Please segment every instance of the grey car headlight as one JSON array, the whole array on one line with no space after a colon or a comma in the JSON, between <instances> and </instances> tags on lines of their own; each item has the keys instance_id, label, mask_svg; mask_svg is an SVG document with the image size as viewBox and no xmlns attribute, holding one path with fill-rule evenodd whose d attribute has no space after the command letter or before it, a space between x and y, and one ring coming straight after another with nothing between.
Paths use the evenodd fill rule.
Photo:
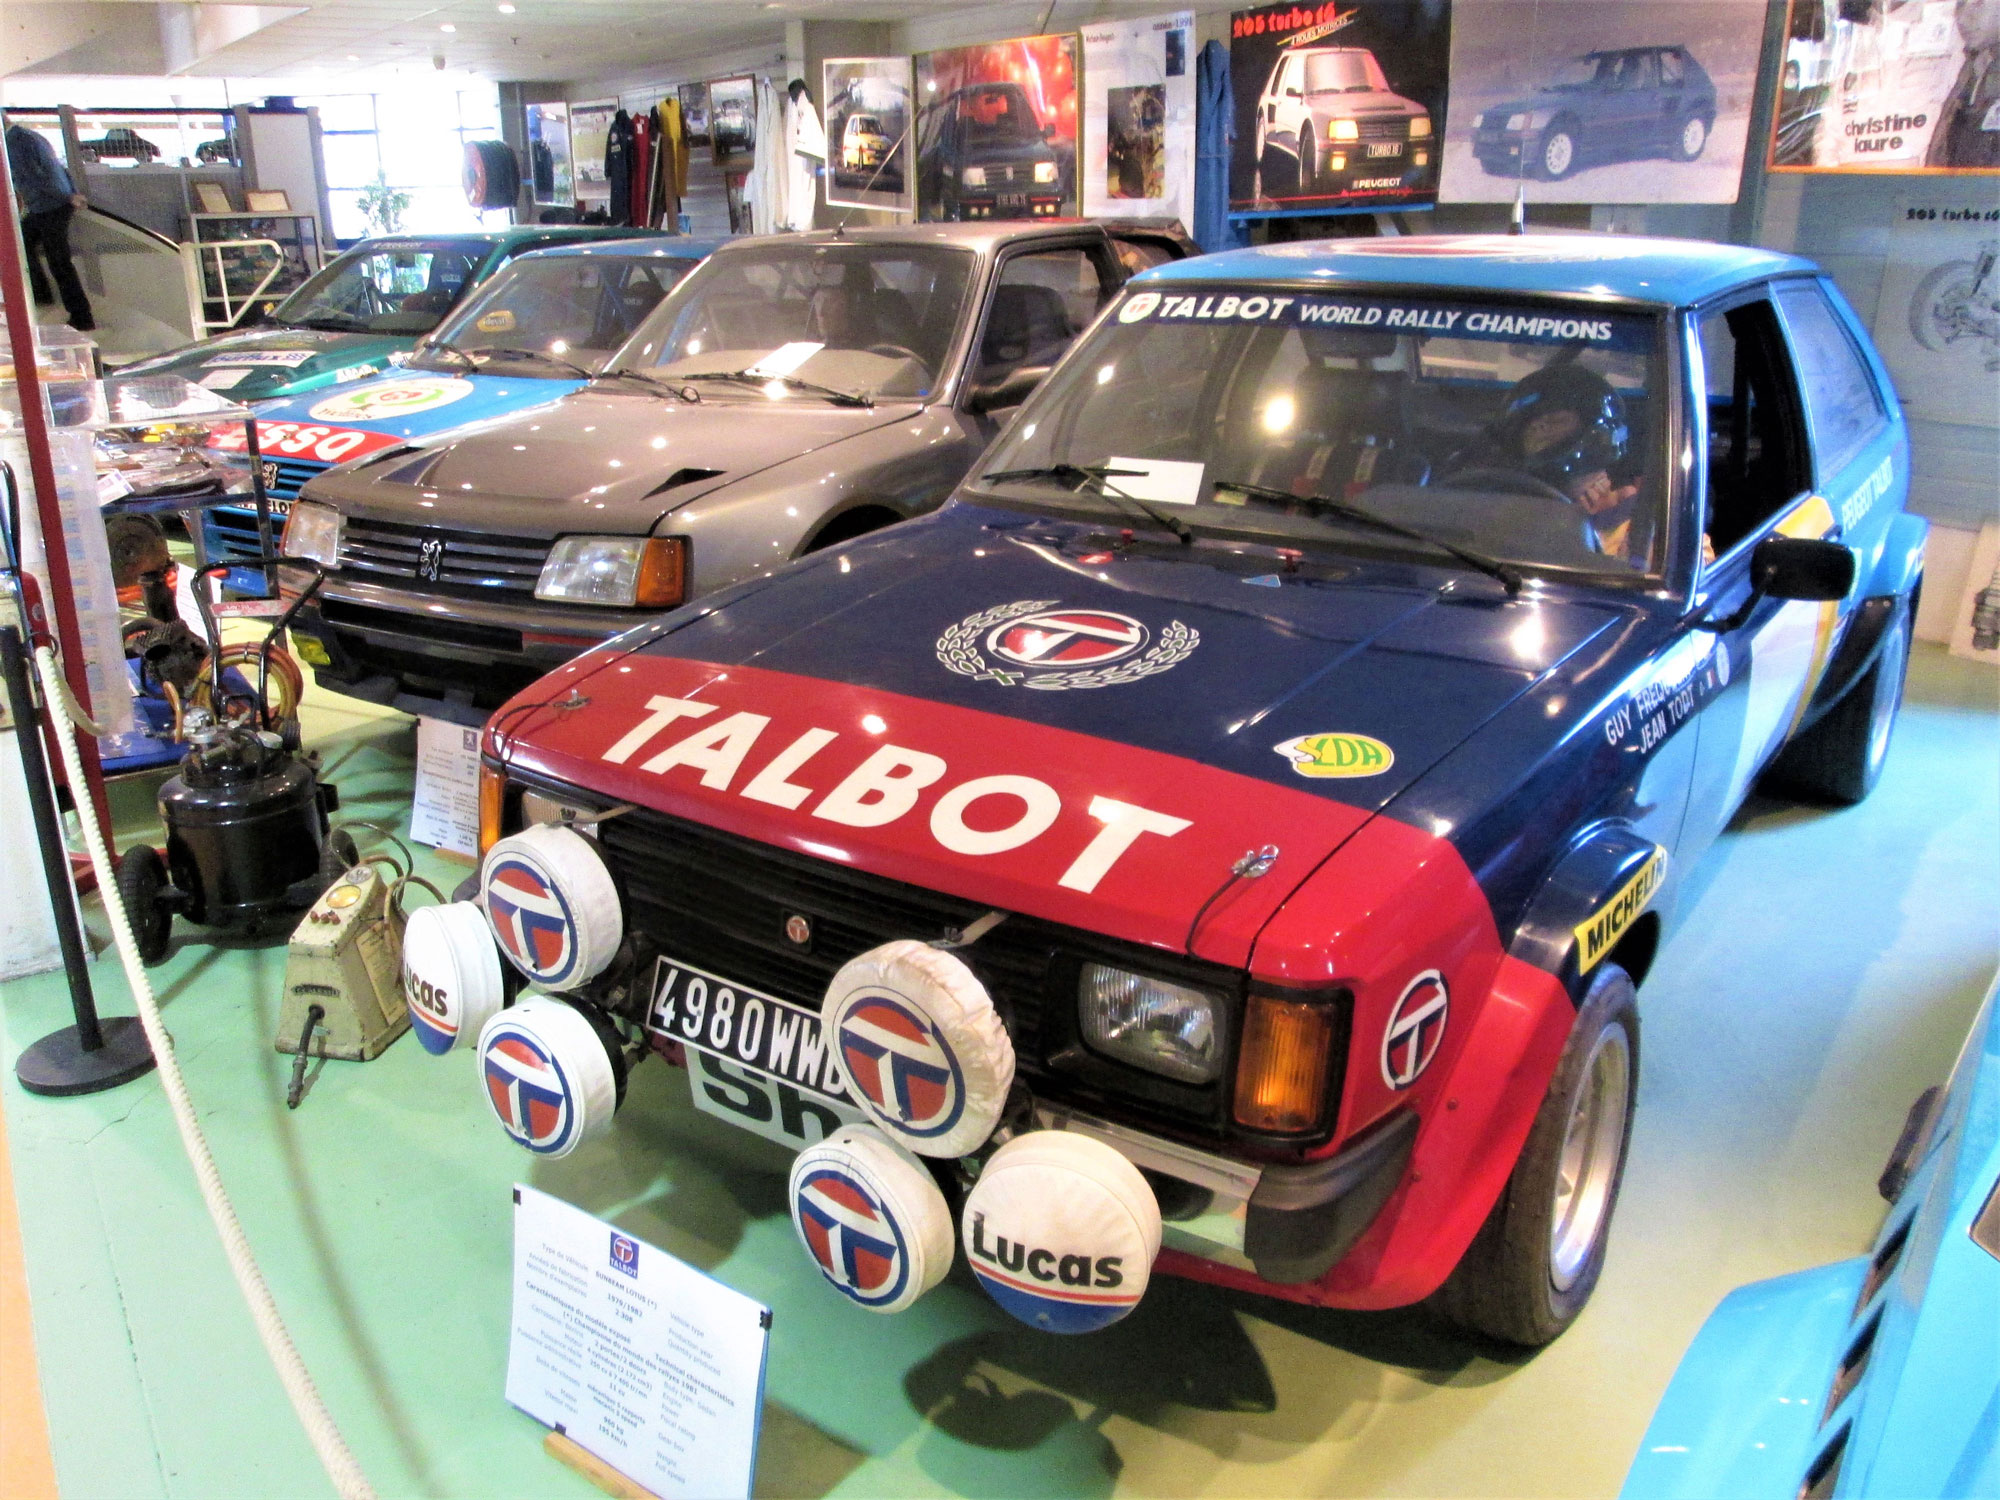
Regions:
<instances>
[{"instance_id":1,"label":"grey car headlight","mask_svg":"<svg viewBox=\"0 0 2000 1500\"><path fill-rule=\"evenodd\" d=\"M1222 1050L1216 998L1207 992L1099 963L1085 963L1077 986L1081 1036L1097 1051L1131 1065L1183 1083L1200 1084L1216 1080L1222 1069Z\"/></svg>"},{"instance_id":2,"label":"grey car headlight","mask_svg":"<svg viewBox=\"0 0 2000 1500\"><path fill-rule=\"evenodd\" d=\"M987 176L986 171L983 167L973 166L965 169L962 179L964 185L972 187L982 187L986 185Z\"/></svg>"},{"instance_id":3,"label":"grey car headlight","mask_svg":"<svg viewBox=\"0 0 2000 1500\"><path fill-rule=\"evenodd\" d=\"M1039 184L1050 184L1058 181L1059 169L1057 162L1050 161L1035 163L1033 171L1033 180Z\"/></svg>"},{"instance_id":4,"label":"grey car headlight","mask_svg":"<svg viewBox=\"0 0 2000 1500\"><path fill-rule=\"evenodd\" d=\"M684 538L597 536L571 536L559 538L550 550L535 587L537 599L617 607L668 607L679 604L684 596L686 543Z\"/></svg>"},{"instance_id":5,"label":"grey car headlight","mask_svg":"<svg viewBox=\"0 0 2000 1500\"><path fill-rule=\"evenodd\" d=\"M282 551L287 556L314 560L329 570L337 567L342 533L342 515L331 506L307 501L298 501L293 504L283 532Z\"/></svg>"},{"instance_id":6,"label":"grey car headlight","mask_svg":"<svg viewBox=\"0 0 2000 1500\"><path fill-rule=\"evenodd\" d=\"M1525 113L1516 113L1508 116L1505 128L1510 131L1518 131L1527 127L1529 116Z\"/></svg>"}]
</instances>

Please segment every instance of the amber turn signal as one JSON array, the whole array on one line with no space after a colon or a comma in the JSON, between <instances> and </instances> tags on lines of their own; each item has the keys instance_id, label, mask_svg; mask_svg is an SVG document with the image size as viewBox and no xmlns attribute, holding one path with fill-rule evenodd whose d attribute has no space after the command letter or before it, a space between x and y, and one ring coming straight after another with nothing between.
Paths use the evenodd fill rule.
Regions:
<instances>
[{"instance_id":1,"label":"amber turn signal","mask_svg":"<svg viewBox=\"0 0 2000 1500\"><path fill-rule=\"evenodd\" d=\"M1242 1128L1263 1132L1295 1134L1314 1132L1322 1126L1329 1067L1339 1010L1323 1000L1305 1000L1274 993L1253 993L1250 997L1236 1074L1234 1118Z\"/></svg>"},{"instance_id":2,"label":"amber turn signal","mask_svg":"<svg viewBox=\"0 0 2000 1500\"><path fill-rule=\"evenodd\" d=\"M503 770L482 762L479 770L478 791L479 815L479 853L482 860L486 852L501 838L505 807L507 782Z\"/></svg>"},{"instance_id":3,"label":"amber turn signal","mask_svg":"<svg viewBox=\"0 0 2000 1500\"><path fill-rule=\"evenodd\" d=\"M682 537L650 538L642 549L636 581L634 603L636 607L668 607L680 604L684 598L687 539Z\"/></svg>"}]
</instances>

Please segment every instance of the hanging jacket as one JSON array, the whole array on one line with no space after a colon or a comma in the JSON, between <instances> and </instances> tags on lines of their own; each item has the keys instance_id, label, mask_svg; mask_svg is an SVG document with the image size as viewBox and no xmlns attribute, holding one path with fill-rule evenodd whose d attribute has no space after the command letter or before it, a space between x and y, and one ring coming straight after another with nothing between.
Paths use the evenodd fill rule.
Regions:
<instances>
[{"instance_id":1,"label":"hanging jacket","mask_svg":"<svg viewBox=\"0 0 2000 1500\"><path fill-rule=\"evenodd\" d=\"M813 229L818 198L818 174L828 152L827 138L807 85L794 79L788 90L784 106L785 130L786 211L783 227L798 231Z\"/></svg>"},{"instance_id":2,"label":"hanging jacket","mask_svg":"<svg viewBox=\"0 0 2000 1500\"><path fill-rule=\"evenodd\" d=\"M1250 242L1246 224L1229 218L1229 183L1234 130L1234 107L1229 52L1219 39L1210 39L1199 52L1197 67L1197 144L1192 235L1205 254L1245 246Z\"/></svg>"},{"instance_id":3,"label":"hanging jacket","mask_svg":"<svg viewBox=\"0 0 2000 1500\"><path fill-rule=\"evenodd\" d=\"M755 126L754 157L747 188L751 206L752 233L767 234L786 227L788 212L787 197L788 177L783 97L765 77L755 81Z\"/></svg>"},{"instance_id":4,"label":"hanging jacket","mask_svg":"<svg viewBox=\"0 0 2000 1500\"><path fill-rule=\"evenodd\" d=\"M656 146L651 109L634 114L633 121L635 140L630 169L629 210L630 222L636 226L644 226L647 222L653 154Z\"/></svg>"},{"instance_id":5,"label":"hanging jacket","mask_svg":"<svg viewBox=\"0 0 2000 1500\"><path fill-rule=\"evenodd\" d=\"M631 116L621 107L615 114L607 132L604 162L605 177L609 188L609 222L615 225L631 225L631 157L635 141L635 135Z\"/></svg>"}]
</instances>

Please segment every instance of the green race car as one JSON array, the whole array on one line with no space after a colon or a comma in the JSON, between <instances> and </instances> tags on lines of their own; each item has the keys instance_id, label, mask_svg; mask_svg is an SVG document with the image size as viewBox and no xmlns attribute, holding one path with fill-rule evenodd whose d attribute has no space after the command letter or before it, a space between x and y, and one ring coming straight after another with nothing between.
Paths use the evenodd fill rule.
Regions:
<instances>
[{"instance_id":1,"label":"green race car","mask_svg":"<svg viewBox=\"0 0 2000 1500\"><path fill-rule=\"evenodd\" d=\"M124 375L175 373L243 403L292 396L378 374L437 325L467 292L523 252L578 241L633 238L657 232L622 226L520 226L501 229L425 235L395 235L362 241L332 261L275 306L258 326L198 342L125 368Z\"/></svg>"}]
</instances>

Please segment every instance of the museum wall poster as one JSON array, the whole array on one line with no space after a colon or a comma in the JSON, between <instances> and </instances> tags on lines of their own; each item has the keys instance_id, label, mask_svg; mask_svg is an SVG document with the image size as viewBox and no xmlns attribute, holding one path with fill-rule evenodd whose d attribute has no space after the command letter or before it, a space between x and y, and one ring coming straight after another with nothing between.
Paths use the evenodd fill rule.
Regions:
<instances>
[{"instance_id":1,"label":"museum wall poster","mask_svg":"<svg viewBox=\"0 0 2000 1500\"><path fill-rule=\"evenodd\" d=\"M1193 219L1196 102L1192 11L1147 18L1087 25L1082 31L1083 78L1081 188L1083 214L1096 217L1172 216L1185 224Z\"/></svg>"},{"instance_id":2,"label":"museum wall poster","mask_svg":"<svg viewBox=\"0 0 2000 1500\"><path fill-rule=\"evenodd\" d=\"M756 104L753 80L749 76L709 82L707 88L709 103L709 132L713 159L719 165L747 171L755 145Z\"/></svg>"},{"instance_id":3,"label":"museum wall poster","mask_svg":"<svg viewBox=\"0 0 2000 1500\"><path fill-rule=\"evenodd\" d=\"M924 220L1061 217L1077 214L1078 38L1070 32L923 53L915 59L917 215Z\"/></svg>"},{"instance_id":4,"label":"museum wall poster","mask_svg":"<svg viewBox=\"0 0 2000 1500\"><path fill-rule=\"evenodd\" d=\"M691 146L709 144L709 105L707 84L702 81L678 85L677 96L680 104L686 141Z\"/></svg>"},{"instance_id":5,"label":"museum wall poster","mask_svg":"<svg viewBox=\"0 0 2000 1500\"><path fill-rule=\"evenodd\" d=\"M1955 173L2000 172L2000 0L1790 0L1769 159L1771 171Z\"/></svg>"},{"instance_id":6,"label":"museum wall poster","mask_svg":"<svg viewBox=\"0 0 2000 1500\"><path fill-rule=\"evenodd\" d=\"M525 114L529 175L533 202L539 206L567 206L574 202L571 147L567 104L560 102L539 102L525 105Z\"/></svg>"},{"instance_id":7,"label":"museum wall poster","mask_svg":"<svg viewBox=\"0 0 2000 1500\"><path fill-rule=\"evenodd\" d=\"M825 190L828 205L913 212L915 176L912 166L913 148L910 142L912 71L909 57L827 59L823 64L823 111L828 149Z\"/></svg>"},{"instance_id":8,"label":"museum wall poster","mask_svg":"<svg viewBox=\"0 0 2000 1500\"><path fill-rule=\"evenodd\" d=\"M1467 202L1654 203L1732 203L1738 196L1757 81L1765 0L1456 0L1452 23L1450 116L1445 134L1441 202Z\"/></svg>"},{"instance_id":9,"label":"museum wall poster","mask_svg":"<svg viewBox=\"0 0 2000 1500\"><path fill-rule=\"evenodd\" d=\"M1941 185L1928 189L1913 188L1899 199L1890 231L1873 329L1876 347L1891 371L1907 417L1955 424L2000 427L2000 257L2000 206L1988 185Z\"/></svg>"},{"instance_id":10,"label":"museum wall poster","mask_svg":"<svg viewBox=\"0 0 2000 1500\"><path fill-rule=\"evenodd\" d=\"M601 199L609 196L609 185L605 172L605 155L610 125L618 107L615 101L570 105L570 129L575 188L578 196Z\"/></svg>"},{"instance_id":11,"label":"museum wall poster","mask_svg":"<svg viewBox=\"0 0 2000 1500\"><path fill-rule=\"evenodd\" d=\"M1318 5L1266 5L1231 13L1230 69L1236 117L1230 174L1230 212L1244 216L1429 205L1437 198L1439 129L1443 127L1449 59L1451 0L1346 0Z\"/></svg>"}]
</instances>

